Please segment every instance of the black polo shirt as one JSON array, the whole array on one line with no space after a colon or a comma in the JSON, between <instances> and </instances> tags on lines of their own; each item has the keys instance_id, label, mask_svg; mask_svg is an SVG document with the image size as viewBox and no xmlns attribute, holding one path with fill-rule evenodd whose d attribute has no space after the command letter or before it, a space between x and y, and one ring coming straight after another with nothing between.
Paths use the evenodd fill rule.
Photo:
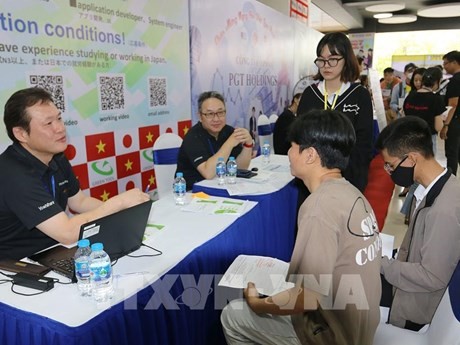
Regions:
<instances>
[{"instance_id":1,"label":"black polo shirt","mask_svg":"<svg viewBox=\"0 0 460 345\"><path fill-rule=\"evenodd\" d=\"M445 97L446 105L448 105L448 102L450 98L460 97L460 72L457 72L450 78L446 88L446 93ZM456 120L460 119L460 104L457 106L453 116L452 120Z\"/></svg>"},{"instance_id":2,"label":"black polo shirt","mask_svg":"<svg viewBox=\"0 0 460 345\"><path fill-rule=\"evenodd\" d=\"M37 225L61 212L66 210L68 198L76 194L80 189L79 184L66 157L62 153L54 156L48 166L43 163L18 144L12 144L0 156L0 216L0 259L8 257L18 259L25 257L56 243L55 241L36 228Z\"/></svg>"},{"instance_id":3,"label":"black polo shirt","mask_svg":"<svg viewBox=\"0 0 460 345\"><path fill-rule=\"evenodd\" d=\"M177 172L182 172L187 184L187 190L191 190L195 182L198 182L204 179L197 169L200 164L206 161L211 157L218 152L218 151L234 131L233 127L226 125L220 132L217 139L208 133L203 127L201 122L199 122L191 128L186 135L179 150L177 168ZM240 144L232 149L231 156L236 157L242 152L242 145Z\"/></svg>"}]
</instances>

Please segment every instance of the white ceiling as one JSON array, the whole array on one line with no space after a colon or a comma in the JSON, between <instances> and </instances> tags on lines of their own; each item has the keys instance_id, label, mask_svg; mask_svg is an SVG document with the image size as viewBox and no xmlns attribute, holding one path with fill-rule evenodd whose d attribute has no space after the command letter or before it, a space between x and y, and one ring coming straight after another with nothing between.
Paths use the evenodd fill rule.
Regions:
<instances>
[{"instance_id":1,"label":"white ceiling","mask_svg":"<svg viewBox=\"0 0 460 345\"><path fill-rule=\"evenodd\" d=\"M417 15L418 10L425 9L434 5L460 5L459 1L421 0L370 1L356 0L310 0L310 3L314 5L331 17L331 19L326 19L324 25L320 23L315 23L314 28L322 32L335 31L336 29L329 30L329 27L342 27L342 31L369 32L408 31L416 30L439 29L460 29L460 9L450 10L450 14L455 13L458 17L444 18L425 18L419 16L415 22L406 24L381 24L372 16L377 12L370 12L365 10L366 6L381 5L392 3L404 5L404 9L393 13L396 15ZM314 18L314 6L312 6L311 12ZM336 24L332 24L334 20Z\"/></svg>"}]
</instances>

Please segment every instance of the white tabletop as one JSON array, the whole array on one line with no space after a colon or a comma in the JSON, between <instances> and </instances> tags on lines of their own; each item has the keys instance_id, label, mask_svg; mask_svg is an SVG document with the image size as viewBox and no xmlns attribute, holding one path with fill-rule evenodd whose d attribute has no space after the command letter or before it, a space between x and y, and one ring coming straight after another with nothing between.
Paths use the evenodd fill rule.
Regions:
<instances>
[{"instance_id":1,"label":"white tabletop","mask_svg":"<svg viewBox=\"0 0 460 345\"><path fill-rule=\"evenodd\" d=\"M162 251L162 255L155 257L132 258L124 256L113 267L115 294L110 303L103 305L97 305L92 299L78 296L76 284L66 285L56 284L52 290L36 296L27 297L14 294L10 289L10 283L0 285L0 301L13 307L49 318L73 327L80 326L106 309L125 300L155 281L167 272L196 248L220 233L233 223L238 217L233 215L214 215L181 211L181 207L175 205L171 195L152 204L146 235L145 243ZM142 247L131 255L153 254L149 248ZM15 289L20 292L30 294L38 291L22 287L16 285ZM51 271L47 276L57 278L64 282L68 280ZM246 213L255 206L256 202L247 201ZM163 225L164 227L160 230L154 226Z\"/></svg>"},{"instance_id":2,"label":"white tabletop","mask_svg":"<svg viewBox=\"0 0 460 345\"><path fill-rule=\"evenodd\" d=\"M270 163L264 163L262 155L252 159L249 169L257 168L257 176L248 179L244 178L237 178L236 184L229 185L231 184L218 185L217 178L201 181L195 184L198 186L221 189L226 189L230 196L237 195L257 195L273 193L281 189L294 178L291 174L288 156L282 155L270 155Z\"/></svg>"}]
</instances>

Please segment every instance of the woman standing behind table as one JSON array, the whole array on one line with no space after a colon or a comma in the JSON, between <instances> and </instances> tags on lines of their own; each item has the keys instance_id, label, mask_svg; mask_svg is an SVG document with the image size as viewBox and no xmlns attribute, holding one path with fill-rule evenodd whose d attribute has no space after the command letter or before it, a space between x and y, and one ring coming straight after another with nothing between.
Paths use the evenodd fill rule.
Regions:
<instances>
[{"instance_id":1,"label":"woman standing behind table","mask_svg":"<svg viewBox=\"0 0 460 345\"><path fill-rule=\"evenodd\" d=\"M373 145L373 111L371 98L368 90L359 83L355 82L359 77L359 67L350 42L345 33L327 33L319 42L316 51L317 57L314 62L318 68L318 73L314 78L320 82L308 86L303 92L298 109L299 117L312 109L335 109L340 111L351 120L356 134L356 144L352 151L347 168L343 173L344 177L362 192L367 186L369 165L372 157Z\"/></svg>"}]
</instances>

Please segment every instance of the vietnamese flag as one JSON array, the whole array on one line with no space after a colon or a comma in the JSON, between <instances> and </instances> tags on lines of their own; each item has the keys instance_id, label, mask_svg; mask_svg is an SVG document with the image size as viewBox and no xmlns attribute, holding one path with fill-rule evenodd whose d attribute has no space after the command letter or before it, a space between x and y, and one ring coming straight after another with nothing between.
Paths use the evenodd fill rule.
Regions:
<instances>
[{"instance_id":1,"label":"vietnamese flag","mask_svg":"<svg viewBox=\"0 0 460 345\"><path fill-rule=\"evenodd\" d=\"M72 169L78 180L80 185L80 190L84 190L89 188L89 182L88 167L86 163L84 164L77 165L72 167Z\"/></svg>"},{"instance_id":2,"label":"vietnamese flag","mask_svg":"<svg viewBox=\"0 0 460 345\"><path fill-rule=\"evenodd\" d=\"M116 156L117 178L119 179L128 176L139 173L140 171L140 161L139 150L134 152L118 156Z\"/></svg>"},{"instance_id":3,"label":"vietnamese flag","mask_svg":"<svg viewBox=\"0 0 460 345\"><path fill-rule=\"evenodd\" d=\"M110 198L117 195L118 193L118 188L117 181L112 181L112 182L105 184L100 185L92 188L90 188L90 195L95 198L99 200L106 201Z\"/></svg>"},{"instance_id":4,"label":"vietnamese flag","mask_svg":"<svg viewBox=\"0 0 460 345\"><path fill-rule=\"evenodd\" d=\"M155 173L153 169L149 170L148 170L141 173L142 189L143 191L147 190L147 186L149 186L148 190L151 191L157 188L156 181Z\"/></svg>"},{"instance_id":5,"label":"vietnamese flag","mask_svg":"<svg viewBox=\"0 0 460 345\"><path fill-rule=\"evenodd\" d=\"M102 133L86 136L85 139L87 158L88 161L92 161L114 156L115 154L115 149L114 132L108 132L106 133Z\"/></svg>"},{"instance_id":6,"label":"vietnamese flag","mask_svg":"<svg viewBox=\"0 0 460 345\"><path fill-rule=\"evenodd\" d=\"M192 126L191 125L191 120L187 120L183 121L179 121L178 124L178 134L183 140L185 136L188 132Z\"/></svg>"},{"instance_id":7,"label":"vietnamese flag","mask_svg":"<svg viewBox=\"0 0 460 345\"><path fill-rule=\"evenodd\" d=\"M159 136L159 125L153 125L155 126L140 127L139 130L139 148L140 150L153 147L153 145L156 140Z\"/></svg>"}]
</instances>

